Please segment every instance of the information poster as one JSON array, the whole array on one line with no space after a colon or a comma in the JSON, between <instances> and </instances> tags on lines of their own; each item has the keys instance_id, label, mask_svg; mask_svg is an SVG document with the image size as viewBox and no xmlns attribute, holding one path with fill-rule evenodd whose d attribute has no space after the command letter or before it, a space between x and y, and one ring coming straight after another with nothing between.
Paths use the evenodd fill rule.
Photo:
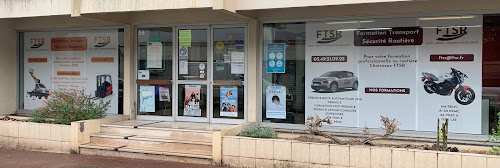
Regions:
<instances>
[{"instance_id":1,"label":"information poster","mask_svg":"<svg viewBox=\"0 0 500 168\"><path fill-rule=\"evenodd\" d=\"M150 69L162 69L163 67L163 47L161 42L148 42L147 45L147 68Z\"/></svg>"},{"instance_id":2,"label":"information poster","mask_svg":"<svg viewBox=\"0 0 500 168\"><path fill-rule=\"evenodd\" d=\"M238 52L234 51L236 52L231 52L231 74L244 74L245 70L245 66L244 62L245 58L244 52Z\"/></svg>"},{"instance_id":3,"label":"information poster","mask_svg":"<svg viewBox=\"0 0 500 168\"><path fill-rule=\"evenodd\" d=\"M273 86L271 85L267 87L266 92L266 118L285 119L286 119L286 87L284 86Z\"/></svg>"},{"instance_id":4,"label":"information poster","mask_svg":"<svg viewBox=\"0 0 500 168\"><path fill-rule=\"evenodd\" d=\"M221 86L220 89L220 116L233 117L238 117L238 91L237 86Z\"/></svg>"},{"instance_id":5,"label":"information poster","mask_svg":"<svg viewBox=\"0 0 500 168\"><path fill-rule=\"evenodd\" d=\"M149 80L150 78L150 71L148 70L138 70L138 79L141 80Z\"/></svg>"},{"instance_id":6,"label":"information poster","mask_svg":"<svg viewBox=\"0 0 500 168\"><path fill-rule=\"evenodd\" d=\"M68 89L84 89L86 94L91 94L95 101L101 100L106 101L111 100L110 108L106 113L118 114L118 31L111 29L109 30L69 31L47 32L26 32L24 35L24 83L24 109L34 109L42 106L44 100L48 98L49 94L49 90Z\"/></svg>"},{"instance_id":7,"label":"information poster","mask_svg":"<svg viewBox=\"0 0 500 168\"><path fill-rule=\"evenodd\" d=\"M419 67L416 78L418 81L418 121L419 129L425 131L434 131L437 127L427 123L436 121L437 117L443 122L447 117L449 120L449 131L463 133L480 133L481 125L482 69L482 54L483 20L481 15L477 15L473 18L465 19L443 20L420 20L419 23L424 29L424 41L422 45L419 49ZM487 128L485 133L487 134L489 130ZM424 82L421 78L425 78Z\"/></svg>"},{"instance_id":8,"label":"information poster","mask_svg":"<svg viewBox=\"0 0 500 168\"><path fill-rule=\"evenodd\" d=\"M155 112L155 86L140 86L140 112Z\"/></svg>"},{"instance_id":9,"label":"information poster","mask_svg":"<svg viewBox=\"0 0 500 168\"><path fill-rule=\"evenodd\" d=\"M170 88L166 87L159 86L159 101L166 101L170 102L170 96L169 89Z\"/></svg>"},{"instance_id":10,"label":"information poster","mask_svg":"<svg viewBox=\"0 0 500 168\"><path fill-rule=\"evenodd\" d=\"M481 102L477 100L481 97L482 75L482 16L478 15L467 19L427 19L421 20L416 18L380 19L369 21L335 22L307 22L306 27L306 86L305 90L306 100L306 116L318 114L321 118L331 117L333 126L363 127L376 128L380 127L379 115L398 119L401 130L435 131L438 118L444 121L447 117L450 121L450 132L463 133L481 134L483 125L481 118Z\"/></svg>"},{"instance_id":11,"label":"information poster","mask_svg":"<svg viewBox=\"0 0 500 168\"><path fill-rule=\"evenodd\" d=\"M267 61L267 73L285 73L285 68L286 44L284 43L272 43L267 45L266 59Z\"/></svg>"},{"instance_id":12,"label":"information poster","mask_svg":"<svg viewBox=\"0 0 500 168\"><path fill-rule=\"evenodd\" d=\"M184 115L187 116L201 116L200 101L200 95L201 85L185 85L185 98Z\"/></svg>"},{"instance_id":13,"label":"information poster","mask_svg":"<svg viewBox=\"0 0 500 168\"><path fill-rule=\"evenodd\" d=\"M191 30L179 30L179 46L191 47L191 43L192 37Z\"/></svg>"}]
</instances>

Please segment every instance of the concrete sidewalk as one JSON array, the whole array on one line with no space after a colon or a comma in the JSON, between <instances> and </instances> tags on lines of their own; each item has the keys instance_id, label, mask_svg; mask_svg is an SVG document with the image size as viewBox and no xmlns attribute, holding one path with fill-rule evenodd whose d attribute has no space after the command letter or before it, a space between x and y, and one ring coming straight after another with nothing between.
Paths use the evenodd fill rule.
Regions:
<instances>
[{"instance_id":1,"label":"concrete sidewalk","mask_svg":"<svg viewBox=\"0 0 500 168\"><path fill-rule=\"evenodd\" d=\"M30 151L0 148L0 167L11 168L217 168L217 166L202 165L185 163L171 162L167 162L151 160L134 159L114 157L96 156L69 154L50 153Z\"/></svg>"}]
</instances>

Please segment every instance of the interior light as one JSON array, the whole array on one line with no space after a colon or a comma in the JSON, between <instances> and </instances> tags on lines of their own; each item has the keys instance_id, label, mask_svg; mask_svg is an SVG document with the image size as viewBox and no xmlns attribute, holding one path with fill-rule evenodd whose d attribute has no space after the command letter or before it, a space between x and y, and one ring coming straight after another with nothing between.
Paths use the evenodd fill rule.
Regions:
<instances>
[{"instance_id":1,"label":"interior light","mask_svg":"<svg viewBox=\"0 0 500 168\"><path fill-rule=\"evenodd\" d=\"M421 18L418 20L441 20L456 19L468 19L475 18L475 16L452 16L450 17L433 17Z\"/></svg>"},{"instance_id":2,"label":"interior light","mask_svg":"<svg viewBox=\"0 0 500 168\"><path fill-rule=\"evenodd\" d=\"M482 27L482 25L472 25L468 26L465 25L461 26L446 26L432 27L421 27L424 28L433 28L431 29L440 28L447 28L462 27Z\"/></svg>"},{"instance_id":3,"label":"interior light","mask_svg":"<svg viewBox=\"0 0 500 168\"><path fill-rule=\"evenodd\" d=\"M349 21L333 22L329 22L325 24L349 24L364 23L368 23L375 22L371 20L367 20L365 21Z\"/></svg>"}]
</instances>

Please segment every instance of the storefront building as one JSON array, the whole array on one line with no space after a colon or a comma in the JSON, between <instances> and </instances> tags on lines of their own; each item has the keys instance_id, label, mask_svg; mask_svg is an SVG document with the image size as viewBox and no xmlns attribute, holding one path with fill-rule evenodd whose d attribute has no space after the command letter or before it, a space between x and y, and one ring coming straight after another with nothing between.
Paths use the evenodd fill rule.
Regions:
<instances>
[{"instance_id":1,"label":"storefront building","mask_svg":"<svg viewBox=\"0 0 500 168\"><path fill-rule=\"evenodd\" d=\"M304 130L308 116L331 117L333 123L326 130L357 134L362 127L380 128L379 115L399 119L402 136L434 136L436 119L450 118L450 132L457 138L484 140L498 121L498 109L500 52L500 2L493 0L476 1L458 0L401 1L385 0L340 2L323 0L309 1L183 0L173 1L101 1L97 0L19 1L0 0L0 53L3 78L0 82L0 114L28 114L30 110L40 106L47 95L45 91L63 88L84 89L97 99L112 100L110 114L129 115L131 119L146 120L194 122L222 124L257 123L261 125L288 130Z\"/></svg>"}]
</instances>

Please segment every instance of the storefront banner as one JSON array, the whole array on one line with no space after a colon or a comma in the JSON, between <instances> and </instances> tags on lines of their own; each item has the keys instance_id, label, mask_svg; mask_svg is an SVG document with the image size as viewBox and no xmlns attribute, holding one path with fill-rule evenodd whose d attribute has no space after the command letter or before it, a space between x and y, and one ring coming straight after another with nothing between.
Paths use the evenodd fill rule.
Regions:
<instances>
[{"instance_id":1,"label":"storefront banner","mask_svg":"<svg viewBox=\"0 0 500 168\"><path fill-rule=\"evenodd\" d=\"M233 117L237 117L238 115L238 91L237 86L221 86L220 91L220 116Z\"/></svg>"},{"instance_id":2,"label":"storefront banner","mask_svg":"<svg viewBox=\"0 0 500 168\"><path fill-rule=\"evenodd\" d=\"M285 73L285 68L286 44L284 43L270 43L272 44L267 44L266 61L267 59L267 73Z\"/></svg>"},{"instance_id":3,"label":"storefront banner","mask_svg":"<svg viewBox=\"0 0 500 168\"><path fill-rule=\"evenodd\" d=\"M168 87L163 87L159 86L159 101L166 101L170 102L170 92Z\"/></svg>"},{"instance_id":4,"label":"storefront banner","mask_svg":"<svg viewBox=\"0 0 500 168\"><path fill-rule=\"evenodd\" d=\"M377 38L387 42L379 44L374 43L356 46L356 49L360 51L358 58L358 63L360 83L359 88L359 94L362 99L358 107L359 113L359 127L379 128L381 124L379 119L381 115L397 119L400 123L399 128L406 130L416 130L416 87L418 81L415 77L417 65L417 49L422 43L422 38L423 32L421 28L417 27L415 18L400 18L396 19L381 19L374 22L360 24L362 27L378 29L387 28L384 30L361 30L354 32L357 34L364 33L364 38L373 40ZM365 35L373 32L377 32L384 35Z\"/></svg>"},{"instance_id":5,"label":"storefront banner","mask_svg":"<svg viewBox=\"0 0 500 168\"><path fill-rule=\"evenodd\" d=\"M416 79L418 80L418 129L424 131L434 131L437 127L428 123L435 122L439 118L443 123L446 117L450 120L449 127L449 132L466 133L481 133L486 134L489 132L487 121L481 121L481 115L490 115L481 113L482 83L482 66L483 20L482 15L475 15L471 18L461 19L431 20L420 20L419 23L424 29L424 42L419 48L419 65ZM481 125L487 124L482 129Z\"/></svg>"},{"instance_id":6,"label":"storefront banner","mask_svg":"<svg viewBox=\"0 0 500 168\"><path fill-rule=\"evenodd\" d=\"M284 86L275 86L269 85L271 86L267 86L266 93L266 118L285 119L286 119L286 87Z\"/></svg>"},{"instance_id":7,"label":"storefront banner","mask_svg":"<svg viewBox=\"0 0 500 168\"><path fill-rule=\"evenodd\" d=\"M147 50L146 52L147 58L146 64L147 62L147 68L150 69L162 69L163 67L163 46L161 42L148 42L147 45Z\"/></svg>"},{"instance_id":8,"label":"storefront banner","mask_svg":"<svg viewBox=\"0 0 500 168\"><path fill-rule=\"evenodd\" d=\"M332 121L332 125L339 126L347 126L354 127L358 126L358 114L357 110L359 101L357 89L359 85L358 75L359 76L357 64L357 56L360 52L353 46L354 31L358 24L350 22L343 23L341 22L308 22L306 25L306 46L305 95L306 101L305 105L306 117L313 115L317 115L322 118L330 117Z\"/></svg>"},{"instance_id":9,"label":"storefront banner","mask_svg":"<svg viewBox=\"0 0 500 168\"><path fill-rule=\"evenodd\" d=\"M140 86L140 108L140 112L155 112L155 86Z\"/></svg>"},{"instance_id":10,"label":"storefront banner","mask_svg":"<svg viewBox=\"0 0 500 168\"><path fill-rule=\"evenodd\" d=\"M480 134L482 126L480 101L473 101L481 97L482 26L482 16L476 16L470 19L430 20L418 20L418 18L380 19L371 21L345 22L307 22L306 30L306 116L317 114L323 118L328 116L332 118L333 126L346 126L380 128L379 115L399 119L401 130L436 131L435 122L439 117L442 121L446 118L450 119L450 132Z\"/></svg>"},{"instance_id":11,"label":"storefront banner","mask_svg":"<svg viewBox=\"0 0 500 168\"><path fill-rule=\"evenodd\" d=\"M200 101L200 95L201 85L185 85L185 98L184 115L187 116L201 116Z\"/></svg>"},{"instance_id":12,"label":"storefront banner","mask_svg":"<svg viewBox=\"0 0 500 168\"><path fill-rule=\"evenodd\" d=\"M49 90L66 89L84 89L87 94L91 94L95 100L100 99L106 101L111 100L111 107L107 113L118 113L118 30L89 30L87 31L70 31L48 32L26 32L24 36L24 75L24 109L34 109L42 106L42 101L48 97Z\"/></svg>"}]
</instances>

